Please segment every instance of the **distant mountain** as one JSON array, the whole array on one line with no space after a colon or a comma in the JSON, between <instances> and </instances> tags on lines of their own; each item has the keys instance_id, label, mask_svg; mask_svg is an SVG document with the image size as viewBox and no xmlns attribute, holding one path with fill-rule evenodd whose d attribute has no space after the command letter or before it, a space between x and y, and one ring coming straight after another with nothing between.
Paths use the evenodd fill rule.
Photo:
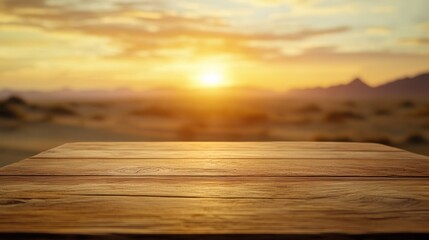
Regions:
<instances>
[{"instance_id":1,"label":"distant mountain","mask_svg":"<svg viewBox=\"0 0 429 240\"><path fill-rule=\"evenodd\" d=\"M383 95L388 95L399 96L403 95L408 96L424 96L429 98L429 73L425 73L411 78L405 78L390 82L380 86L376 88L378 92L378 94Z\"/></svg>"},{"instance_id":2,"label":"distant mountain","mask_svg":"<svg viewBox=\"0 0 429 240\"><path fill-rule=\"evenodd\" d=\"M302 89L292 90L287 93L288 96L303 98L351 98L355 99L380 98L429 98L429 73L425 73L414 77L395 80L385 84L375 87L368 86L365 82L358 78L347 84L340 85L324 88L320 88Z\"/></svg>"},{"instance_id":3,"label":"distant mountain","mask_svg":"<svg viewBox=\"0 0 429 240\"><path fill-rule=\"evenodd\" d=\"M288 92L288 96L319 98L348 98L367 97L373 94L373 89L360 79L357 78L347 84L338 85L330 87L324 88L299 89Z\"/></svg>"}]
</instances>

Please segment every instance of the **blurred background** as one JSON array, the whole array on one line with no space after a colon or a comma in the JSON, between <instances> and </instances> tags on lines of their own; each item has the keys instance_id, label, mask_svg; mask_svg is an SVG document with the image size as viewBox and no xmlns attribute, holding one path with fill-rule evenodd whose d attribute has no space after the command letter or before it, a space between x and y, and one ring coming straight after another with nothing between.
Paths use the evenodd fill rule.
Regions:
<instances>
[{"instance_id":1,"label":"blurred background","mask_svg":"<svg viewBox=\"0 0 429 240\"><path fill-rule=\"evenodd\" d=\"M19 160L66 142L87 141L328 141L374 142L403 148L417 153L429 155L429 14L429 1L423 0L340 0L190 0L184 1L162 0L0 0L0 166Z\"/></svg>"}]
</instances>

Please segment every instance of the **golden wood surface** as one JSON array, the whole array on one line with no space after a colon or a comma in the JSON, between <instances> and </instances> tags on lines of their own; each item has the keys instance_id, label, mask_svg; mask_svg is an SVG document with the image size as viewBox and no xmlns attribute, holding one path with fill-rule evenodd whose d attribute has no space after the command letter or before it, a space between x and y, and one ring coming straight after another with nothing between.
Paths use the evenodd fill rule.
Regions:
<instances>
[{"instance_id":1,"label":"golden wood surface","mask_svg":"<svg viewBox=\"0 0 429 240\"><path fill-rule=\"evenodd\" d=\"M41 235L45 238L88 235L98 238L117 236L141 236L151 239L161 236L182 239L192 236L210 238L217 236L222 239L257 236L261 239L288 239L327 236L331 239L347 239L354 236L383 239L387 236L423 239L429 236L429 158L378 144L289 142L239 143L214 142L192 143L154 143L71 143L46 151L35 156L0 169L0 238L32 237L35 233L61 235Z\"/></svg>"}]
</instances>

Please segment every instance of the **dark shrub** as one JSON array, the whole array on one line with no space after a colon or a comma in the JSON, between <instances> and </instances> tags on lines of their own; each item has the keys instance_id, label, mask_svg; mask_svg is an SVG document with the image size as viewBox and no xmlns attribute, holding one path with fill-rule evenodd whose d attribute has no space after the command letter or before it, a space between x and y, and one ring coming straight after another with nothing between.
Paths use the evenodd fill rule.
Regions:
<instances>
[{"instance_id":1,"label":"dark shrub","mask_svg":"<svg viewBox=\"0 0 429 240\"><path fill-rule=\"evenodd\" d=\"M334 112L330 112L325 115L325 121L329 123L339 123L344 122L348 120L361 120L365 118L361 115L351 111L332 111Z\"/></svg>"},{"instance_id":2,"label":"dark shrub","mask_svg":"<svg viewBox=\"0 0 429 240\"><path fill-rule=\"evenodd\" d=\"M301 113L305 114L310 113L318 113L322 111L322 110L319 106L314 104L310 104L310 105L305 106L296 110L297 113Z\"/></svg>"},{"instance_id":3,"label":"dark shrub","mask_svg":"<svg viewBox=\"0 0 429 240\"><path fill-rule=\"evenodd\" d=\"M154 107L147 107L149 108L135 110L130 112L131 115L143 117L155 117L166 118L175 117L176 115L175 111L166 108L153 106Z\"/></svg>"},{"instance_id":4,"label":"dark shrub","mask_svg":"<svg viewBox=\"0 0 429 240\"><path fill-rule=\"evenodd\" d=\"M419 134L413 134L408 137L407 136L406 142L410 144L423 144L427 142L426 138L423 136Z\"/></svg>"},{"instance_id":5,"label":"dark shrub","mask_svg":"<svg viewBox=\"0 0 429 240\"><path fill-rule=\"evenodd\" d=\"M23 105L27 105L26 101L20 97L18 96L10 96L10 97L3 101L2 104L10 104Z\"/></svg>"},{"instance_id":6,"label":"dark shrub","mask_svg":"<svg viewBox=\"0 0 429 240\"><path fill-rule=\"evenodd\" d=\"M74 116L79 115L74 110L64 106L54 106L47 109L48 113L50 113L54 115L69 116Z\"/></svg>"},{"instance_id":7,"label":"dark shrub","mask_svg":"<svg viewBox=\"0 0 429 240\"><path fill-rule=\"evenodd\" d=\"M0 118L8 119L13 120L24 120L25 118L25 116L17 109L12 106L4 104L1 104L0 107Z\"/></svg>"},{"instance_id":8,"label":"dark shrub","mask_svg":"<svg viewBox=\"0 0 429 240\"><path fill-rule=\"evenodd\" d=\"M404 100L406 101L402 101L399 105L400 107L405 108L414 108L416 105L413 101L409 100Z\"/></svg>"}]
</instances>

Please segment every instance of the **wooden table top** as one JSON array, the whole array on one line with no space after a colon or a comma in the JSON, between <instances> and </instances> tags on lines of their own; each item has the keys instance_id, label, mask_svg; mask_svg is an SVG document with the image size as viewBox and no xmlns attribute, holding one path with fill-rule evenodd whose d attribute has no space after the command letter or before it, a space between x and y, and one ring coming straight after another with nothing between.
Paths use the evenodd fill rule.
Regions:
<instances>
[{"instance_id":1,"label":"wooden table top","mask_svg":"<svg viewBox=\"0 0 429 240\"><path fill-rule=\"evenodd\" d=\"M366 239L429 239L429 157L424 156L377 144L357 143L283 142L164 142L91 143L66 144L0 169L0 239L76 237L119 239L137 238L152 239L234 239L238 237L252 239Z\"/></svg>"}]
</instances>

